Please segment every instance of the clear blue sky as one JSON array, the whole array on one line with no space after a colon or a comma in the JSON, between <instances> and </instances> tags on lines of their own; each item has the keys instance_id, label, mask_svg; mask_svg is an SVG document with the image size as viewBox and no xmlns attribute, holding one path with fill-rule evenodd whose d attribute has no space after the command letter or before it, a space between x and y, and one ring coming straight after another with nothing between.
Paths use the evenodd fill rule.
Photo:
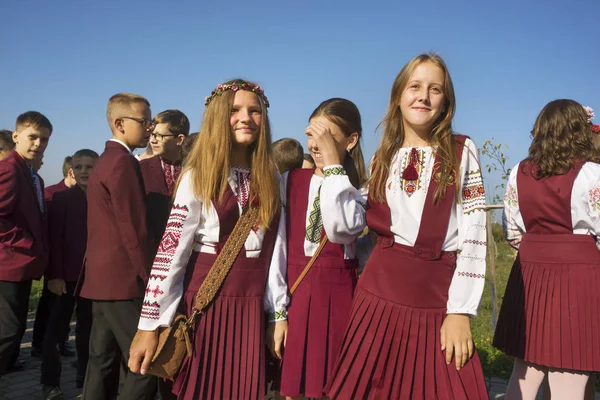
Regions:
<instances>
[{"instance_id":1,"label":"clear blue sky","mask_svg":"<svg viewBox=\"0 0 600 400\"><path fill-rule=\"evenodd\" d=\"M104 115L107 99L121 90L141 94L149 99L154 114L168 108L179 108L189 116L193 131L199 130L205 96L220 82L238 76L261 83L271 103L270 116L275 139L293 136L305 144L304 130L309 115L320 102L331 97L344 97L356 102L363 116L365 156L370 158L380 139L374 131L387 106L391 84L402 66L420 52L434 51L443 56L449 66L457 94L456 131L470 135L479 146L490 137L508 145L511 166L526 155L532 123L544 104L556 98L571 98L600 110L600 1L459 1L295 1L246 2L198 1L32 1L0 1L3 30L0 46L3 61L0 70L0 128L14 129L15 116L29 109L41 111L50 118L55 128L40 171L48 185L60 181L62 157L84 147L101 151L110 135ZM491 189L498 179L492 176L485 183Z\"/></svg>"}]
</instances>

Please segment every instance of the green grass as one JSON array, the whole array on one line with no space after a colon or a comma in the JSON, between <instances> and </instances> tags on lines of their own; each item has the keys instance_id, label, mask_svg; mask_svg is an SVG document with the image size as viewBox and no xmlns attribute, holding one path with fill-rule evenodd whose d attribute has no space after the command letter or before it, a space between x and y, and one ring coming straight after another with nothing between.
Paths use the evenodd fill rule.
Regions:
<instances>
[{"instance_id":1,"label":"green grass","mask_svg":"<svg viewBox=\"0 0 600 400\"><path fill-rule=\"evenodd\" d=\"M43 280L34 280L32 284L32 287L29 302L29 312L34 312L36 309L43 290Z\"/></svg>"}]
</instances>

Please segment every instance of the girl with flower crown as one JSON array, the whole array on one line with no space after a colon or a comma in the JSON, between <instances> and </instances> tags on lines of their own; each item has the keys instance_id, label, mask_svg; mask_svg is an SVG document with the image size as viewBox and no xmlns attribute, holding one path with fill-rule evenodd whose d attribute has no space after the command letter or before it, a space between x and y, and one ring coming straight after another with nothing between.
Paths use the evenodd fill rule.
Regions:
<instances>
[{"instance_id":1,"label":"girl with flower crown","mask_svg":"<svg viewBox=\"0 0 600 400\"><path fill-rule=\"evenodd\" d=\"M403 67L393 83L388 111L383 123L383 138L373 158L366 215L369 230L377 234L377 243L358 282L348 325L339 356L326 393L333 399L487 399L487 392L480 361L475 351L470 328L470 317L476 315L484 284L486 247L485 200L476 146L468 137L454 134L451 125L455 110L454 90L447 67L438 55L422 53Z\"/></svg>"},{"instance_id":2,"label":"girl with flower crown","mask_svg":"<svg viewBox=\"0 0 600 400\"><path fill-rule=\"evenodd\" d=\"M533 138L528 157L513 168L508 181L504 202L504 226L506 239L519 250L508 281L494 339L494 346L515 358L513 371L506 392L506 399L535 399L540 385L546 375L553 399L583 399L590 372L600 370L600 296L597 291L600 284L600 254L596 246L600 241L600 154L591 120L592 112L573 100L556 100L547 104L538 116L532 131Z\"/></svg>"},{"instance_id":3,"label":"girl with flower crown","mask_svg":"<svg viewBox=\"0 0 600 400\"><path fill-rule=\"evenodd\" d=\"M259 207L259 224L251 229L243 247L211 305L195 322L193 337L193 355L185 360L174 380L173 391L179 399L260 399L265 395L265 344L263 300L280 212L280 192L271 153L271 136L267 108L269 104L260 87L250 82L234 80L218 86L208 99L199 136L185 162L178 185L169 221L152 268L140 317L137 339L131 346L129 366L132 371L146 373L157 345L157 327L169 327L177 310L190 316L198 290L247 204Z\"/></svg>"},{"instance_id":4,"label":"girl with flower crown","mask_svg":"<svg viewBox=\"0 0 600 400\"><path fill-rule=\"evenodd\" d=\"M315 169L295 169L283 175L283 185L286 201L285 217L281 218L271 269L280 271L275 282L270 282L270 291L267 297L271 309L268 342L275 356L282 359L281 375L276 378L274 387L289 399L302 397L321 398L337 357L348 319L357 276L357 238L365 228L366 184L366 172L360 144L362 129L360 113L355 104L345 99L333 98L321 103L311 114L306 132L308 139L308 148L316 164ZM307 274L296 284L306 266L326 236L327 241ZM289 299L288 288L298 287Z\"/></svg>"}]
</instances>

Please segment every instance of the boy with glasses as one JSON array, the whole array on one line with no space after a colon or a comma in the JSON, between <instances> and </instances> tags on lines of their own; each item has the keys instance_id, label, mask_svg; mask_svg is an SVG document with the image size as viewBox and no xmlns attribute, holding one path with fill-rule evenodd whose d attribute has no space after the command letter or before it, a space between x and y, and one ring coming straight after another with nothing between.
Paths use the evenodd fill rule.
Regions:
<instances>
[{"instance_id":1,"label":"boy with glasses","mask_svg":"<svg viewBox=\"0 0 600 400\"><path fill-rule=\"evenodd\" d=\"M127 363L130 345L135 334L151 262L149 258L144 188L139 164L131 152L136 148L143 148L147 145L152 124L149 101L138 95L122 93L110 97L107 108L107 118L112 134L103 154L99 157L90 176L87 190L88 212L88 230L86 260L78 283L81 287L79 296L92 300L92 328L90 338L88 367L84 384L83 397L87 400L104 400L116 395L120 357ZM149 375L144 376L128 372L119 383L119 399L153 399L156 392L156 378Z\"/></svg>"},{"instance_id":2,"label":"boy with glasses","mask_svg":"<svg viewBox=\"0 0 600 400\"><path fill-rule=\"evenodd\" d=\"M150 145L155 156L151 158L140 161L140 166L146 191L147 201L148 229L153 245L151 252L152 257L154 256L165 229L170 211L172 195L182 167L182 144L189 133L190 127L189 121L185 114L178 110L167 110L156 115L150 140Z\"/></svg>"}]
</instances>

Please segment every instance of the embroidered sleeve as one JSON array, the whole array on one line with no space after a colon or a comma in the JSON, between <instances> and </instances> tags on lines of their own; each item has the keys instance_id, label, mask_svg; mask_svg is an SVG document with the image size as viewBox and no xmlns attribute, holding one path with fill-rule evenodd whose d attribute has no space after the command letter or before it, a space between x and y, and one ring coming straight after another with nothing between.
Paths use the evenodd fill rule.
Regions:
<instances>
[{"instance_id":1,"label":"embroidered sleeve","mask_svg":"<svg viewBox=\"0 0 600 400\"><path fill-rule=\"evenodd\" d=\"M475 316L480 302L484 287L486 266L486 229L485 196L478 157L477 150L473 142L467 138L462 158L460 174L462 178L462 202L457 204L458 236L459 243L457 253L457 264L449 290L447 309L447 313L457 313Z\"/></svg>"},{"instance_id":2,"label":"embroidered sleeve","mask_svg":"<svg viewBox=\"0 0 600 400\"><path fill-rule=\"evenodd\" d=\"M183 284L186 268L194 243L195 234L202 218L202 202L194 196L191 180L191 173L188 171L183 174L175 198L164 234L160 243L152 268L148 283L138 326L139 330L153 330L159 327L165 327L171 324L183 293Z\"/></svg>"},{"instance_id":3,"label":"embroidered sleeve","mask_svg":"<svg viewBox=\"0 0 600 400\"><path fill-rule=\"evenodd\" d=\"M502 218L503 229L505 238L510 245L516 249L518 249L522 236L525 231L521 216L518 202L517 183L517 174L519 166L518 164L511 172L506 187L504 198L504 208Z\"/></svg>"},{"instance_id":4,"label":"embroidered sleeve","mask_svg":"<svg viewBox=\"0 0 600 400\"><path fill-rule=\"evenodd\" d=\"M583 196L586 207L586 213L591 221L592 231L591 233L596 236L597 246L600 250L600 167L596 164L588 163L583 166L582 170L585 174L587 190L584 190ZM575 191L575 186L579 187L580 185L579 181L581 180L583 174L581 172L574 185L573 191ZM576 207L577 205L572 201L572 207Z\"/></svg>"},{"instance_id":5,"label":"embroidered sleeve","mask_svg":"<svg viewBox=\"0 0 600 400\"><path fill-rule=\"evenodd\" d=\"M347 175L328 171L344 171L340 165L329 166L324 168L324 173L325 177L321 186L320 199L320 203L323 226L328 237L331 242L341 244L349 244L355 241L363 231L366 225L366 205L368 193L366 188L357 189L351 184Z\"/></svg>"},{"instance_id":6,"label":"embroidered sleeve","mask_svg":"<svg viewBox=\"0 0 600 400\"><path fill-rule=\"evenodd\" d=\"M280 184L282 203L282 207L280 219L272 257L268 275L267 285L264 298L264 308L267 313L267 318L268 322L278 321L287 319L287 315L286 308L289 302L287 282L286 283L287 267L287 233L285 207L286 191L287 173L285 173L281 179Z\"/></svg>"}]
</instances>

